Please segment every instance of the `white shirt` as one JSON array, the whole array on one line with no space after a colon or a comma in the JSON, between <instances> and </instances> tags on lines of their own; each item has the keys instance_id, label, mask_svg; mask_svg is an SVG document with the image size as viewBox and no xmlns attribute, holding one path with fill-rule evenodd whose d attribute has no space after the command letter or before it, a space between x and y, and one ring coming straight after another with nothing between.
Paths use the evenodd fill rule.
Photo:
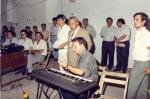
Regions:
<instances>
[{"instance_id":1,"label":"white shirt","mask_svg":"<svg viewBox=\"0 0 150 99\"><path fill-rule=\"evenodd\" d=\"M54 43L53 46L54 48L58 48L61 44L67 42L68 40L68 34L70 30L70 27L69 26L65 24L62 28L60 27L59 26L58 32L57 39Z\"/></svg>"},{"instance_id":2,"label":"white shirt","mask_svg":"<svg viewBox=\"0 0 150 99\"><path fill-rule=\"evenodd\" d=\"M47 44L45 40L41 39L39 42L39 43L36 41L33 46L33 49L38 50L45 50L41 53L39 54L43 55L47 55ZM37 45L37 43L38 43L38 44Z\"/></svg>"},{"instance_id":3,"label":"white shirt","mask_svg":"<svg viewBox=\"0 0 150 99\"><path fill-rule=\"evenodd\" d=\"M93 38L95 38L96 37L96 33L95 29L92 25L88 24L86 28L85 28L92 37Z\"/></svg>"},{"instance_id":4,"label":"white shirt","mask_svg":"<svg viewBox=\"0 0 150 99\"><path fill-rule=\"evenodd\" d=\"M101 31L101 35L103 39L103 41L114 41L114 38L117 31L117 28L113 26L110 27L106 26L104 27L103 27Z\"/></svg>"},{"instance_id":5,"label":"white shirt","mask_svg":"<svg viewBox=\"0 0 150 99\"><path fill-rule=\"evenodd\" d=\"M49 38L50 38L50 31L46 30L45 31L41 31L42 35L43 33L44 38L42 39Z\"/></svg>"},{"instance_id":6,"label":"white shirt","mask_svg":"<svg viewBox=\"0 0 150 99\"><path fill-rule=\"evenodd\" d=\"M18 38L17 40L14 36L12 40L10 43L10 39L6 39L6 41L2 44L5 45L10 45L12 43L19 44Z\"/></svg>"},{"instance_id":7,"label":"white shirt","mask_svg":"<svg viewBox=\"0 0 150 99\"><path fill-rule=\"evenodd\" d=\"M20 39L19 41L19 45L20 45L24 46L24 50L28 50L33 47L33 43L31 39L27 38L24 40L25 39Z\"/></svg>"},{"instance_id":8,"label":"white shirt","mask_svg":"<svg viewBox=\"0 0 150 99\"><path fill-rule=\"evenodd\" d=\"M144 27L142 28L137 31L136 32L135 43L133 55L134 55L134 60L141 61L146 61L150 60L150 50L146 47L150 47L150 32Z\"/></svg>"},{"instance_id":9,"label":"white shirt","mask_svg":"<svg viewBox=\"0 0 150 99\"><path fill-rule=\"evenodd\" d=\"M58 25L54 26L54 24L51 24L50 31L52 36L56 36L58 32Z\"/></svg>"},{"instance_id":10,"label":"white shirt","mask_svg":"<svg viewBox=\"0 0 150 99\"><path fill-rule=\"evenodd\" d=\"M130 39L131 31L129 27L125 25L121 26L123 27L117 28L117 32L115 36L118 38L119 38L123 35L125 34L127 36L125 38L118 42L123 42L131 40Z\"/></svg>"}]
</instances>

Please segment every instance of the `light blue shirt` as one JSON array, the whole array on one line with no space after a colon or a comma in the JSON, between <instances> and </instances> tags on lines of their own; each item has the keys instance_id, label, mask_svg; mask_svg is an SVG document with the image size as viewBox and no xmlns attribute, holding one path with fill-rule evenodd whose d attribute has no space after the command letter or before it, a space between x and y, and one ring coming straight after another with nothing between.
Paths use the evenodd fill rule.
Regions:
<instances>
[{"instance_id":1,"label":"light blue shirt","mask_svg":"<svg viewBox=\"0 0 150 99\"><path fill-rule=\"evenodd\" d=\"M2 44L5 45L11 45L9 44L14 43L19 45L19 42L17 38L16 40L15 36L10 43L10 39L6 39L6 41Z\"/></svg>"}]
</instances>

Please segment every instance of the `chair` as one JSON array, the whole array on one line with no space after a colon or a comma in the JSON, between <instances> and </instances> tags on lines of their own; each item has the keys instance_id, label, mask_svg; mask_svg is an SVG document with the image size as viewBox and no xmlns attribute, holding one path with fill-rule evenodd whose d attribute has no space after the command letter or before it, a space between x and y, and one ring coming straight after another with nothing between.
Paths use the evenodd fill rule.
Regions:
<instances>
[{"instance_id":1,"label":"chair","mask_svg":"<svg viewBox=\"0 0 150 99\"><path fill-rule=\"evenodd\" d=\"M33 64L34 68L38 69L43 68L47 68L49 61L51 53L51 50L49 48L47 51L47 56L45 60L40 61Z\"/></svg>"},{"instance_id":2,"label":"chair","mask_svg":"<svg viewBox=\"0 0 150 99\"><path fill-rule=\"evenodd\" d=\"M126 96L128 84L129 78L129 74L125 73L114 72L104 71L100 73L99 73L101 77L99 84L100 87L99 92L102 96L103 98L100 99L116 99L116 97L108 96L106 96L102 95L104 91L106 85L104 84L108 83L120 85L124 85L125 87L123 99L126 99Z\"/></svg>"},{"instance_id":3,"label":"chair","mask_svg":"<svg viewBox=\"0 0 150 99\"><path fill-rule=\"evenodd\" d=\"M104 66L98 66L99 75L100 77L104 74L103 73L106 69L106 67ZM94 97L93 95L95 94L95 95L99 94L99 90L99 89L95 91L97 92L93 92L95 93L91 96ZM99 85L100 87L100 83L99 81Z\"/></svg>"}]
</instances>

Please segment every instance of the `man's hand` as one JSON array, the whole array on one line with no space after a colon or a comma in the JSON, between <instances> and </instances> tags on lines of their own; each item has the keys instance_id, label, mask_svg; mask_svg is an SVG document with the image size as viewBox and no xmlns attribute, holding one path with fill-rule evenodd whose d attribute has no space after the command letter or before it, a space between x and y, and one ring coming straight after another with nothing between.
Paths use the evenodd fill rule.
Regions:
<instances>
[{"instance_id":1,"label":"man's hand","mask_svg":"<svg viewBox=\"0 0 150 99\"><path fill-rule=\"evenodd\" d=\"M145 72L148 74L150 74L150 67L146 68Z\"/></svg>"},{"instance_id":2,"label":"man's hand","mask_svg":"<svg viewBox=\"0 0 150 99\"><path fill-rule=\"evenodd\" d=\"M65 64L62 60L58 60L59 65L65 68L67 68L67 64Z\"/></svg>"}]
</instances>

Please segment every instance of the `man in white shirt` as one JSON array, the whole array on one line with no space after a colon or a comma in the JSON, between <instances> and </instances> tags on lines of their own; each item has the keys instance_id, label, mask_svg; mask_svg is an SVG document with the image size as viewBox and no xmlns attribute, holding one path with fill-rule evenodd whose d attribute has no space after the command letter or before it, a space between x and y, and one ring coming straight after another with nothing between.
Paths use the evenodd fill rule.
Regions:
<instances>
[{"instance_id":1,"label":"man in white shirt","mask_svg":"<svg viewBox=\"0 0 150 99\"><path fill-rule=\"evenodd\" d=\"M136 33L134 48L134 53L133 51L134 59L134 65L130 75L129 84L128 88L127 99L148 99L148 77L145 72L145 71L150 65L150 32L146 27L148 21L148 17L145 13L141 12L137 12L139 13L134 14L134 25L137 30Z\"/></svg>"},{"instance_id":2,"label":"man in white shirt","mask_svg":"<svg viewBox=\"0 0 150 99\"><path fill-rule=\"evenodd\" d=\"M125 25L125 20L123 18L119 18L117 21L117 28L118 26L117 31L115 38L115 43L117 50L116 49L117 53L117 65L115 70L113 71L121 71L121 69L123 73L125 73L127 69L128 65L129 49L129 43L130 39L131 31L129 27Z\"/></svg>"},{"instance_id":3,"label":"man in white shirt","mask_svg":"<svg viewBox=\"0 0 150 99\"><path fill-rule=\"evenodd\" d=\"M54 48L58 49L58 60L63 60L66 64L67 62L67 46L63 46L66 41L67 43L68 39L68 32L70 31L70 27L66 24L65 25L66 18L67 17L62 14L61 14L57 16L57 22L59 26L58 30L57 39L54 43L53 45L53 49ZM61 67L63 66L60 66L60 70L63 71L65 70Z\"/></svg>"},{"instance_id":4,"label":"man in white shirt","mask_svg":"<svg viewBox=\"0 0 150 99\"><path fill-rule=\"evenodd\" d=\"M50 28L51 36L51 43L53 44L57 39L58 28L57 19L56 17L53 17L52 21L54 22L52 23Z\"/></svg>"},{"instance_id":5,"label":"man in white shirt","mask_svg":"<svg viewBox=\"0 0 150 99\"><path fill-rule=\"evenodd\" d=\"M106 20L107 26L103 27L101 31L101 34L100 34L103 40L102 45L102 56L101 65L104 66L108 66L108 69L111 70L114 64L114 50L115 52L114 40L117 29L116 27L112 26L113 20L111 17L108 17ZM109 57L109 62L107 65L108 60L107 58Z\"/></svg>"},{"instance_id":6,"label":"man in white shirt","mask_svg":"<svg viewBox=\"0 0 150 99\"><path fill-rule=\"evenodd\" d=\"M9 45L13 43L18 44L19 44L18 38L17 40L13 31L8 31L7 34L7 38L6 41L1 45Z\"/></svg>"},{"instance_id":7,"label":"man in white shirt","mask_svg":"<svg viewBox=\"0 0 150 99\"><path fill-rule=\"evenodd\" d=\"M42 38L46 41L49 41L47 40L52 37L49 36L51 36L50 31L49 32L46 28L46 24L44 23L42 24L41 25L42 30L41 33L42 33L44 37Z\"/></svg>"},{"instance_id":8,"label":"man in white shirt","mask_svg":"<svg viewBox=\"0 0 150 99\"><path fill-rule=\"evenodd\" d=\"M26 36L28 35L26 31L27 30L22 30L21 33L21 39L19 41L19 45L20 45L24 46L24 50L30 50L33 46L33 41L29 38Z\"/></svg>"},{"instance_id":9,"label":"man in white shirt","mask_svg":"<svg viewBox=\"0 0 150 99\"><path fill-rule=\"evenodd\" d=\"M44 60L44 59L47 54L47 45L46 41L42 39L43 37L42 33L38 32L35 34L35 40L36 40L34 44L32 49L31 50L31 54L28 54L28 60L27 65L28 73L30 74L32 72L33 68L32 64L33 66L33 64L42 60Z\"/></svg>"}]
</instances>

